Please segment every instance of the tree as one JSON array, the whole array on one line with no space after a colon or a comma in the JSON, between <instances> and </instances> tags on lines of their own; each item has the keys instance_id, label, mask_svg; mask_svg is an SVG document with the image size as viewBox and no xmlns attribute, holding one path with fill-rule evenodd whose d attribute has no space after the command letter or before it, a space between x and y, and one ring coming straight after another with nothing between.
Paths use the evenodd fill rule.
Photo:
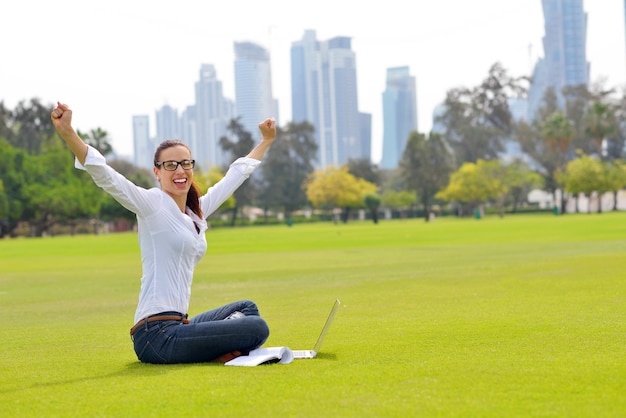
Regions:
<instances>
[{"instance_id":1,"label":"tree","mask_svg":"<svg viewBox=\"0 0 626 418\"><path fill-rule=\"evenodd\" d=\"M501 201L508 189L502 174L503 170L499 161L489 161L479 160L476 164L472 163L465 163L455 172L451 175L449 184L444 189L437 193L436 197L451 202L456 202L469 205L469 209L479 209L481 204L485 203L491 199Z\"/></svg>"},{"instance_id":2,"label":"tree","mask_svg":"<svg viewBox=\"0 0 626 418\"><path fill-rule=\"evenodd\" d=\"M603 159L604 154L602 148L604 139L614 133L617 129L617 123L615 119L615 115L609 105L601 102L594 102L585 117L585 131L592 140L598 156Z\"/></svg>"},{"instance_id":3,"label":"tree","mask_svg":"<svg viewBox=\"0 0 626 418\"><path fill-rule=\"evenodd\" d=\"M229 137L225 136L220 138L220 146L225 151L229 151L233 159L247 155L253 147L254 143L251 132L246 131L239 118L230 120L227 129L237 141L232 141ZM235 206L232 209L231 227L235 225L238 214L240 208L251 204L254 200L256 189L253 181L247 181L238 188L234 193Z\"/></svg>"},{"instance_id":4,"label":"tree","mask_svg":"<svg viewBox=\"0 0 626 418\"><path fill-rule=\"evenodd\" d=\"M323 170L316 171L308 176L303 185L306 192L307 199L311 202L314 207L325 209L342 208L342 213L341 218L343 222L347 222L349 218L350 209L362 207L366 195L375 193L377 189L376 185L365 180L356 177L349 173L347 166L339 168L330 166Z\"/></svg>"},{"instance_id":5,"label":"tree","mask_svg":"<svg viewBox=\"0 0 626 418\"><path fill-rule=\"evenodd\" d=\"M564 159L566 154L569 149L569 145L574 137L575 132L571 122L562 112L554 112L541 126L541 135L548 147L549 151L560 156Z\"/></svg>"},{"instance_id":6,"label":"tree","mask_svg":"<svg viewBox=\"0 0 626 418\"><path fill-rule=\"evenodd\" d=\"M366 207L370 212L373 221L376 225L378 222L378 209L381 203L381 197L375 194L367 194L364 198L364 203Z\"/></svg>"},{"instance_id":7,"label":"tree","mask_svg":"<svg viewBox=\"0 0 626 418\"><path fill-rule=\"evenodd\" d=\"M399 210L403 218L405 211L412 207L418 201L418 197L416 193L411 191L405 190L401 191L391 190L387 190L382 193L381 198L381 205L390 209L394 209Z\"/></svg>"},{"instance_id":8,"label":"tree","mask_svg":"<svg viewBox=\"0 0 626 418\"><path fill-rule=\"evenodd\" d=\"M619 160L615 160L613 161L604 163L605 167L605 171L606 179L608 187L608 191L613 191L613 211L617 211L617 204L618 202L617 197L618 191L624 189L626 186L626 164Z\"/></svg>"},{"instance_id":9,"label":"tree","mask_svg":"<svg viewBox=\"0 0 626 418\"><path fill-rule=\"evenodd\" d=\"M545 121L540 126L540 134L548 151L545 165L552 169L548 175L553 184L553 194L560 185L555 174L560 170L562 170L569 159L568 153L570 148L570 145L575 135L575 131L569 119L561 112L555 112ZM561 193L561 213L565 213L565 193Z\"/></svg>"},{"instance_id":10,"label":"tree","mask_svg":"<svg viewBox=\"0 0 626 418\"><path fill-rule=\"evenodd\" d=\"M379 167L368 159L349 159L347 163L348 171L355 176L363 179L375 184L380 184L381 176Z\"/></svg>"},{"instance_id":11,"label":"tree","mask_svg":"<svg viewBox=\"0 0 626 418\"><path fill-rule=\"evenodd\" d=\"M429 221L433 201L436 193L447 184L454 165L453 157L440 134L431 133L429 139L423 134L413 132L409 137L400 162L400 172L408 190L414 191L419 199L423 207L425 220Z\"/></svg>"},{"instance_id":12,"label":"tree","mask_svg":"<svg viewBox=\"0 0 626 418\"><path fill-rule=\"evenodd\" d=\"M608 135L606 139L606 159L610 161L624 158L624 151L626 148L626 89L624 89L621 96L615 101L613 109L614 111L616 127L612 134Z\"/></svg>"},{"instance_id":13,"label":"tree","mask_svg":"<svg viewBox=\"0 0 626 418\"><path fill-rule=\"evenodd\" d=\"M537 173L531 170L525 162L519 160L515 160L506 166L506 178L505 183L507 184L509 191L508 196L510 199L512 206L512 211L517 212L518 205L525 200L528 193L534 189L542 188L544 184L542 177Z\"/></svg>"},{"instance_id":14,"label":"tree","mask_svg":"<svg viewBox=\"0 0 626 418\"><path fill-rule=\"evenodd\" d=\"M503 141L510 136L512 129L512 117L508 104L510 97L517 97L525 93L527 78L523 77L517 78L510 77L500 63L496 63L490 68L488 76L479 86L471 89L465 87L453 89L447 92L445 101L443 114L435 119L445 127L445 135L456 157L456 164L459 166L465 162L475 162L479 159L488 160L497 159L500 152L504 149Z\"/></svg>"},{"instance_id":15,"label":"tree","mask_svg":"<svg viewBox=\"0 0 626 418\"><path fill-rule=\"evenodd\" d=\"M4 186L2 179L0 177L0 238L3 238L8 231L5 231L5 229L8 230L8 222L7 220L8 216L9 204L9 200L7 194L5 193Z\"/></svg>"},{"instance_id":16,"label":"tree","mask_svg":"<svg viewBox=\"0 0 626 418\"><path fill-rule=\"evenodd\" d=\"M492 201L498 209L499 216L504 217L504 206L506 197L510 190L510 185L508 184L509 176L508 168L504 163L499 160L489 161L485 161L479 160L477 164L480 178L488 192L488 199Z\"/></svg>"},{"instance_id":17,"label":"tree","mask_svg":"<svg viewBox=\"0 0 626 418\"><path fill-rule=\"evenodd\" d=\"M0 218L3 224L0 237L11 235L18 225L20 221L24 221L28 220L28 216L27 207L28 197L25 193L25 189L31 176L32 158L24 149L14 147L6 140L0 139L0 176L3 186L3 195L6 200L6 204L3 215Z\"/></svg>"},{"instance_id":18,"label":"tree","mask_svg":"<svg viewBox=\"0 0 626 418\"><path fill-rule=\"evenodd\" d=\"M57 145L48 149L46 153L33 157L32 164L29 170L29 178L23 187L26 198L26 209L35 236L42 236L53 225L57 223L68 223L73 227L76 223L76 219L97 216L103 192L97 188L87 173L74 169L73 156L65 147L58 143Z\"/></svg>"},{"instance_id":19,"label":"tree","mask_svg":"<svg viewBox=\"0 0 626 418\"><path fill-rule=\"evenodd\" d=\"M521 121L516 126L516 136L524 152L529 155L540 168L539 173L544 179L545 188L553 194L555 202L557 201L557 191L562 187L558 179L557 173L563 171L572 153L571 144L576 134L573 124L559 108L556 93L553 88L549 88L544 95L544 105L540 109L535 120L531 124ZM561 193L561 211L563 214L565 207L565 195Z\"/></svg>"},{"instance_id":20,"label":"tree","mask_svg":"<svg viewBox=\"0 0 626 418\"><path fill-rule=\"evenodd\" d=\"M5 139L11 143L11 137L13 133L10 127L12 118L12 114L11 110L5 107L4 101L0 101L0 139Z\"/></svg>"},{"instance_id":21,"label":"tree","mask_svg":"<svg viewBox=\"0 0 626 418\"><path fill-rule=\"evenodd\" d=\"M259 196L259 201L267 211L268 208L279 208L283 210L287 219L290 219L292 212L306 205L308 200L302 188L302 184L309 174L315 170L313 164L317 154L317 146L314 139L314 129L311 124L304 122L302 123L289 123L285 129L277 129L277 137L272 146L268 151L261 169L262 177L261 192Z\"/></svg>"},{"instance_id":22,"label":"tree","mask_svg":"<svg viewBox=\"0 0 626 418\"><path fill-rule=\"evenodd\" d=\"M593 152L594 146L589 140L589 136L586 132L586 123L585 118L589 111L590 105L595 99L596 95L588 88L586 84L564 86L561 92L564 99L563 103L558 102L558 109L548 114L548 117L557 111L563 114L570 123L573 130L573 135L571 141L571 151L568 159L573 158L573 150L577 149L581 149L587 152Z\"/></svg>"},{"instance_id":23,"label":"tree","mask_svg":"<svg viewBox=\"0 0 626 418\"><path fill-rule=\"evenodd\" d=\"M593 192L603 189L604 176L602 164L596 159L583 154L578 158L568 162L566 169L562 177L564 185L566 191L575 195L583 193L591 200L591 196ZM592 211L590 203L588 206L588 212ZM598 206L601 207L599 196L598 198Z\"/></svg>"},{"instance_id":24,"label":"tree","mask_svg":"<svg viewBox=\"0 0 626 418\"><path fill-rule=\"evenodd\" d=\"M12 113L10 125L13 134L8 138L15 147L24 148L29 154L40 154L45 143L55 135L55 128L51 121L50 116L53 107L44 105L40 103L39 99L33 98L28 102L20 101Z\"/></svg>"},{"instance_id":25,"label":"tree","mask_svg":"<svg viewBox=\"0 0 626 418\"><path fill-rule=\"evenodd\" d=\"M109 155L113 152L113 148L109 141L108 137L108 133L99 127L91 130L87 134L83 133L78 129L77 134L83 139L85 143L92 146L105 156Z\"/></svg>"}]
</instances>

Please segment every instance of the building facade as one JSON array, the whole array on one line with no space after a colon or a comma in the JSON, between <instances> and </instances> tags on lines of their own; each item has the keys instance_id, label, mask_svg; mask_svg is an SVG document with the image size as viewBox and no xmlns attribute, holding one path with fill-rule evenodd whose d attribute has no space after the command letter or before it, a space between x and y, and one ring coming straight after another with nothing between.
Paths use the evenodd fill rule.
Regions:
<instances>
[{"instance_id":1,"label":"building facade","mask_svg":"<svg viewBox=\"0 0 626 418\"><path fill-rule=\"evenodd\" d=\"M169 105L165 105L156 111L156 139L158 142L169 139L179 139L180 137L179 122L178 111Z\"/></svg>"},{"instance_id":2,"label":"building facade","mask_svg":"<svg viewBox=\"0 0 626 418\"><path fill-rule=\"evenodd\" d=\"M383 143L380 167L386 169L392 169L397 167L411 132L418 130L416 84L415 77L410 75L409 67L404 67L387 68L386 88L382 95L383 109Z\"/></svg>"},{"instance_id":3,"label":"building facade","mask_svg":"<svg viewBox=\"0 0 626 418\"><path fill-rule=\"evenodd\" d=\"M318 166L324 168L328 166L338 166L344 164L350 159L371 158L371 130L363 127L361 122L369 120L361 115L358 109L356 58L355 54L351 49L351 37L337 37L324 41L317 41L315 30L306 30L301 40L292 43L291 52L292 100L292 118L295 123L306 121L314 125L316 142L318 146ZM363 135L369 133L370 137L364 139Z\"/></svg>"},{"instance_id":4,"label":"building facade","mask_svg":"<svg viewBox=\"0 0 626 418\"><path fill-rule=\"evenodd\" d=\"M222 82L218 79L215 67L211 64L202 64L199 73L199 78L195 85L195 104L192 116L190 108L186 119L195 126L195 134L192 126L188 125L184 128L194 136L193 141L194 145L193 150L197 165L206 171L213 166L221 166L226 163L224 154L218 142L222 136L227 136L227 124L233 116L232 107L223 94Z\"/></svg>"},{"instance_id":5,"label":"building facade","mask_svg":"<svg viewBox=\"0 0 626 418\"><path fill-rule=\"evenodd\" d=\"M270 58L268 51L259 45L249 42L235 42L234 46L235 54L235 92L236 114L245 130L252 134L252 138L258 138L259 134L258 124L269 117L275 117L278 124L277 105L273 97L272 90Z\"/></svg>"},{"instance_id":6,"label":"building facade","mask_svg":"<svg viewBox=\"0 0 626 418\"><path fill-rule=\"evenodd\" d=\"M133 129L133 164L139 167L150 169L153 165L153 161L155 149L153 141L150 136L150 123L148 115L136 115L132 117Z\"/></svg>"},{"instance_id":7,"label":"building facade","mask_svg":"<svg viewBox=\"0 0 626 418\"><path fill-rule=\"evenodd\" d=\"M586 51L587 23L587 15L583 9L583 0L542 0L542 5L544 17L544 29L545 33L543 40L544 58L539 59L533 71L533 79L529 92L528 119L533 120L537 111L541 108L545 92L549 87L554 89L561 104L565 103L561 92L565 86L589 85L590 64L587 60Z\"/></svg>"}]
</instances>

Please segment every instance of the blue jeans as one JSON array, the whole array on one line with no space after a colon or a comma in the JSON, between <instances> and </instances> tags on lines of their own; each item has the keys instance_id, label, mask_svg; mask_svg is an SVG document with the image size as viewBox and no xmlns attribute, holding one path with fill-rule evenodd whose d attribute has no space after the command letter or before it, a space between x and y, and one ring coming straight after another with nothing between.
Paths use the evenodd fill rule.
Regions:
<instances>
[{"instance_id":1,"label":"blue jeans","mask_svg":"<svg viewBox=\"0 0 626 418\"><path fill-rule=\"evenodd\" d=\"M203 313L191 318L189 324L184 324L180 321L157 321L144 323L136 330L133 336L134 349L140 362L160 364L191 363L208 362L227 353L238 351L245 353L262 345L267 339L269 335L269 329L264 319L259 316L258 308L254 302L247 300L241 300ZM237 311L243 313L245 317L229 319L225 320L229 315ZM163 312L158 315L181 315L176 312Z\"/></svg>"}]
</instances>

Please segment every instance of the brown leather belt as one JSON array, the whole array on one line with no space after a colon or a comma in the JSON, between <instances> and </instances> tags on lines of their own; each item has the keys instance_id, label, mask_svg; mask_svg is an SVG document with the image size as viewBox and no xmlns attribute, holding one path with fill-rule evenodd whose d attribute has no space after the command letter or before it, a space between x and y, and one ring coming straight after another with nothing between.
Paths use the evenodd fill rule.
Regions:
<instances>
[{"instance_id":1,"label":"brown leather belt","mask_svg":"<svg viewBox=\"0 0 626 418\"><path fill-rule=\"evenodd\" d=\"M142 324L158 321L182 321L183 324L189 324L189 321L186 316L176 315L155 315L157 316L152 316L142 319L135 324L130 330L131 337Z\"/></svg>"}]
</instances>

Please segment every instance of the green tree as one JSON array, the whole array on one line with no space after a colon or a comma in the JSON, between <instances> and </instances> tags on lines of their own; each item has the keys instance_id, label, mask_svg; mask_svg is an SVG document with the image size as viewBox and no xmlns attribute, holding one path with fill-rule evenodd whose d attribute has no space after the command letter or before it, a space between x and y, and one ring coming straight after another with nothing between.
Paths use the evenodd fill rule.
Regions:
<instances>
[{"instance_id":1,"label":"green tree","mask_svg":"<svg viewBox=\"0 0 626 418\"><path fill-rule=\"evenodd\" d=\"M512 211L516 212L519 205L526 200L528 193L534 189L542 188L544 184L542 177L537 173L531 170L527 164L519 160L515 160L506 166L506 176L505 183L507 184L509 191L508 196L512 206Z\"/></svg>"},{"instance_id":2,"label":"green tree","mask_svg":"<svg viewBox=\"0 0 626 418\"><path fill-rule=\"evenodd\" d=\"M617 207L618 199L617 201L618 191L626 188L626 165L623 161L619 160L613 160L615 161L606 162L604 163L605 167L606 179L608 187L608 191L613 191L613 211L617 211Z\"/></svg>"},{"instance_id":3,"label":"green tree","mask_svg":"<svg viewBox=\"0 0 626 418\"><path fill-rule=\"evenodd\" d=\"M624 152L626 149L626 90L624 90L621 97L617 98L615 101L613 109L615 117L616 128L614 132L606 137L606 159L610 161L624 158Z\"/></svg>"},{"instance_id":4,"label":"green tree","mask_svg":"<svg viewBox=\"0 0 626 418\"><path fill-rule=\"evenodd\" d=\"M454 168L454 162L453 157L441 135L433 132L428 138L423 134L413 132L409 137L400 162L400 172L407 189L415 192L423 207L425 220L429 221L433 202L437 192L448 183L449 177Z\"/></svg>"},{"instance_id":5,"label":"green tree","mask_svg":"<svg viewBox=\"0 0 626 418\"><path fill-rule=\"evenodd\" d=\"M0 218L3 225L1 230L2 236L11 235L21 221L28 221L28 216L27 205L28 197L25 193L25 189L31 176L32 158L24 149L14 147L6 140L0 139L0 181L2 181L6 203L4 214Z\"/></svg>"},{"instance_id":6,"label":"green tree","mask_svg":"<svg viewBox=\"0 0 626 418\"><path fill-rule=\"evenodd\" d=\"M540 125L540 134L546 146L548 152L545 161L549 163L545 165L551 168L551 172L547 173L550 180L553 184L553 194L561 186L556 175L557 172L563 169L569 159L569 153L570 145L575 135L575 131L570 120L561 112L555 112L545 121ZM565 213L565 193L561 193L561 213ZM556 202L556 193L554 196Z\"/></svg>"},{"instance_id":7,"label":"green tree","mask_svg":"<svg viewBox=\"0 0 626 418\"><path fill-rule=\"evenodd\" d=\"M290 123L283 129L277 129L277 137L268 152L261 167L262 180L261 187L262 191L259 195L259 201L265 209L276 208L284 211L287 221L293 212L307 204L307 198L302 185L307 176L314 171L314 162L317 155L317 146L314 139L314 129L311 124L304 122L302 123Z\"/></svg>"},{"instance_id":8,"label":"green tree","mask_svg":"<svg viewBox=\"0 0 626 418\"><path fill-rule=\"evenodd\" d=\"M25 149L28 153L36 155L41 153L46 142L55 136L55 130L50 118L50 114L53 108L51 105L43 105L37 98L33 98L28 102L24 101L20 101L12 113L10 127L12 131L12 135L8 138L14 146Z\"/></svg>"},{"instance_id":9,"label":"green tree","mask_svg":"<svg viewBox=\"0 0 626 418\"><path fill-rule=\"evenodd\" d=\"M509 137L512 131L512 116L508 105L510 97L518 97L526 91L526 77L516 78L511 77L500 63L496 63L490 69L487 77L479 86L472 88L456 88L447 92L445 101L443 114L437 117L436 121L445 127L445 137L449 143L455 155L457 167L465 162L475 162L479 159L488 160L497 159L499 154L504 148L503 141Z\"/></svg>"},{"instance_id":10,"label":"green tree","mask_svg":"<svg viewBox=\"0 0 626 418\"><path fill-rule=\"evenodd\" d=\"M605 181L603 172L604 170L600 161L596 159L583 154L579 158L572 160L567 164L566 169L562 178L566 191L575 195L585 194L591 203L592 193L604 188L603 182ZM600 196L598 196L598 206L601 207L600 202ZM590 203L588 206L588 212L592 211Z\"/></svg>"},{"instance_id":11,"label":"green tree","mask_svg":"<svg viewBox=\"0 0 626 418\"><path fill-rule=\"evenodd\" d=\"M376 194L367 194L364 198L364 203L366 207L370 212L373 221L376 225L378 222L378 209L381 203L381 197Z\"/></svg>"},{"instance_id":12,"label":"green tree","mask_svg":"<svg viewBox=\"0 0 626 418\"><path fill-rule=\"evenodd\" d=\"M467 205L471 209L480 209L481 205L491 200L499 201L508 190L503 177L501 174L502 168L499 161L489 161L479 160L476 164L472 163L465 163L455 172L451 175L449 184L444 189L437 193L436 197L451 202L457 202L463 205Z\"/></svg>"},{"instance_id":13,"label":"green tree","mask_svg":"<svg viewBox=\"0 0 626 418\"><path fill-rule=\"evenodd\" d=\"M343 222L348 222L350 211L354 208L363 207L364 198L367 194L375 194L378 186L363 179L358 178L349 173L347 165L340 168L330 166L323 170L319 170L309 175L303 184L308 199L314 207L325 209L343 208L341 218Z\"/></svg>"},{"instance_id":14,"label":"green tree","mask_svg":"<svg viewBox=\"0 0 626 418\"><path fill-rule=\"evenodd\" d=\"M589 142L589 137L586 131L587 128L585 119L591 105L595 99L596 95L584 84L564 86L562 90L563 103L559 102L558 112L562 113L569 121L573 131L570 150L582 149L588 152L593 152L593 144ZM573 158L573 152L570 152L570 159ZM547 116L552 116L553 111Z\"/></svg>"},{"instance_id":15,"label":"green tree","mask_svg":"<svg viewBox=\"0 0 626 418\"><path fill-rule=\"evenodd\" d=\"M516 125L516 136L524 152L530 156L539 167L538 173L543 177L545 186L549 192L553 194L555 202L557 201L557 192L562 186L558 179L557 173L565 170L565 166L571 158L572 152L572 142L577 132L572 123L558 107L558 102L555 90L551 88L546 91L543 105L532 123L520 122ZM565 210L565 193L561 193L561 213Z\"/></svg>"},{"instance_id":16,"label":"green tree","mask_svg":"<svg viewBox=\"0 0 626 418\"><path fill-rule=\"evenodd\" d=\"M2 179L0 177L0 238L5 237L5 229L8 229L8 222L7 220L9 212L9 202L7 194L5 193L4 186Z\"/></svg>"},{"instance_id":17,"label":"green tree","mask_svg":"<svg viewBox=\"0 0 626 418\"><path fill-rule=\"evenodd\" d=\"M102 193L93 182L87 173L74 169L73 157L66 148L59 144L48 149L46 153L34 157L29 174L33 176L27 183L24 188L29 219L35 236L40 236L47 232L51 226L57 223L66 223L74 227L78 218L89 218L97 215L101 201Z\"/></svg>"},{"instance_id":18,"label":"green tree","mask_svg":"<svg viewBox=\"0 0 626 418\"><path fill-rule=\"evenodd\" d=\"M381 205L386 208L398 210L403 218L408 209L415 205L418 200L418 196L415 192L407 190L398 191L396 190L390 189L384 191L381 196Z\"/></svg>"},{"instance_id":19,"label":"green tree","mask_svg":"<svg viewBox=\"0 0 626 418\"><path fill-rule=\"evenodd\" d=\"M107 132L99 127L98 128L89 130L89 133L84 133L79 130L78 129L77 133L87 144L92 146L105 156L107 156L113 152L113 148L109 140Z\"/></svg>"},{"instance_id":20,"label":"green tree","mask_svg":"<svg viewBox=\"0 0 626 418\"><path fill-rule=\"evenodd\" d=\"M604 154L602 148L605 138L613 134L617 129L617 123L615 118L615 114L608 104L595 101L585 116L585 131L590 138L591 138L598 156L603 159Z\"/></svg>"},{"instance_id":21,"label":"green tree","mask_svg":"<svg viewBox=\"0 0 626 418\"><path fill-rule=\"evenodd\" d=\"M11 110L4 105L4 101L0 101L0 139L5 139L11 143L11 137L13 133L10 127L12 119L12 114Z\"/></svg>"},{"instance_id":22,"label":"green tree","mask_svg":"<svg viewBox=\"0 0 626 418\"><path fill-rule=\"evenodd\" d=\"M380 184L381 176L379 167L368 159L349 159L347 163L348 171L355 176L363 179L375 184Z\"/></svg>"},{"instance_id":23,"label":"green tree","mask_svg":"<svg viewBox=\"0 0 626 418\"><path fill-rule=\"evenodd\" d=\"M227 136L220 137L220 145L223 150L231 153L232 160L247 155L254 146L254 143L251 132L246 131L239 118L231 120L227 128L230 133L237 141L232 140ZM240 208L252 204L256 195L256 187L253 180L249 179L234 192L235 205L232 209L231 227L235 225Z\"/></svg>"}]
</instances>

